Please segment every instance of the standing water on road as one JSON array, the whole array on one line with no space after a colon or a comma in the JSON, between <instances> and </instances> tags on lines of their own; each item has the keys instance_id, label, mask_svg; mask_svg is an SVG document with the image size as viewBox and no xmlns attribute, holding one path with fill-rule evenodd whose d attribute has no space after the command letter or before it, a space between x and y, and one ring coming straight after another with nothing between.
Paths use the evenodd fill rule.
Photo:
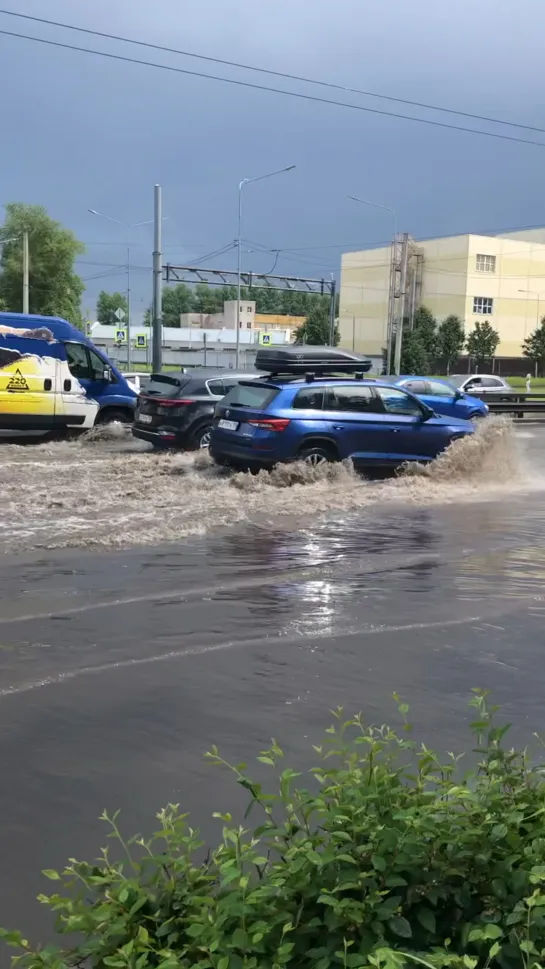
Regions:
<instances>
[{"instance_id":1,"label":"standing water on road","mask_svg":"<svg viewBox=\"0 0 545 969\"><path fill-rule=\"evenodd\" d=\"M467 695L473 686L489 686L525 740L533 729L545 734L543 638L545 571L545 429L490 420L470 439L459 442L434 463L385 482L364 481L342 464L316 469L294 464L254 477L217 471L201 456L140 453L130 443L108 439L0 450L2 486L0 581L0 760L5 781L0 800L0 906L3 924L20 926L31 938L50 936L50 921L34 896L50 889L39 870L60 867L69 856L95 858L105 832L97 819L104 808L121 808L123 830L149 832L160 806L178 801L210 843L222 836L211 813L231 810L238 818L242 797L226 776L203 763L203 752L217 742L228 761L249 761L276 736L295 768L308 766L311 743L318 743L330 709L341 704L378 724L391 718L390 693L396 689L411 706L411 719L432 745L458 751Z\"/></svg>"},{"instance_id":2,"label":"standing water on road","mask_svg":"<svg viewBox=\"0 0 545 969\"><path fill-rule=\"evenodd\" d=\"M97 546L122 547L171 541L246 521L274 523L286 515L294 519L364 508L371 504L448 502L484 499L503 489L519 490L531 485L511 423L503 419L491 419L483 423L474 435L456 442L430 466L409 468L406 473L382 483L365 481L347 464L335 464L313 468L300 463L278 466L274 471L257 474L229 473L213 465L206 454L137 453L122 441L97 438L93 433L77 442L46 444L30 447L5 446L0 452L0 469L4 499L0 516L0 544L7 550L22 550L34 547Z\"/></svg>"}]
</instances>

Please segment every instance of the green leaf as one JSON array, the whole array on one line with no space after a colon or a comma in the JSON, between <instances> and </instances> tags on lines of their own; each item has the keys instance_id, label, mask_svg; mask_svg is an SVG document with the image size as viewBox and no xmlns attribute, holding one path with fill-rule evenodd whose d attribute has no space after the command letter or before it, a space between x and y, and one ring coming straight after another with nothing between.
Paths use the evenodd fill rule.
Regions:
<instances>
[{"instance_id":1,"label":"green leaf","mask_svg":"<svg viewBox=\"0 0 545 969\"><path fill-rule=\"evenodd\" d=\"M492 827L490 834L491 838L496 841L503 840L507 836L508 830L507 825L503 824L497 824Z\"/></svg>"},{"instance_id":2,"label":"green leaf","mask_svg":"<svg viewBox=\"0 0 545 969\"><path fill-rule=\"evenodd\" d=\"M429 908L423 907L419 907L416 913L417 919L424 929L435 935L436 929L436 919L434 913Z\"/></svg>"},{"instance_id":3,"label":"green leaf","mask_svg":"<svg viewBox=\"0 0 545 969\"><path fill-rule=\"evenodd\" d=\"M43 869L41 873L51 880L61 880L60 875L56 870L52 869Z\"/></svg>"},{"instance_id":4,"label":"green leaf","mask_svg":"<svg viewBox=\"0 0 545 969\"><path fill-rule=\"evenodd\" d=\"M501 938L504 934L502 928L498 925L494 923L488 923L484 928L482 937L485 939L490 940Z\"/></svg>"},{"instance_id":5,"label":"green leaf","mask_svg":"<svg viewBox=\"0 0 545 969\"><path fill-rule=\"evenodd\" d=\"M218 961L216 969L229 969L229 966L230 960L229 956L223 956Z\"/></svg>"},{"instance_id":6,"label":"green leaf","mask_svg":"<svg viewBox=\"0 0 545 969\"><path fill-rule=\"evenodd\" d=\"M374 854L371 859L373 867L378 871L383 871L387 868L386 860L382 856Z\"/></svg>"},{"instance_id":7,"label":"green leaf","mask_svg":"<svg viewBox=\"0 0 545 969\"><path fill-rule=\"evenodd\" d=\"M412 931L409 923L403 916L394 916L387 923L392 932L397 935L404 938L412 938Z\"/></svg>"},{"instance_id":8,"label":"green leaf","mask_svg":"<svg viewBox=\"0 0 545 969\"><path fill-rule=\"evenodd\" d=\"M275 766L275 762L272 758L265 756L260 756L256 758L260 762L267 765L274 766Z\"/></svg>"},{"instance_id":9,"label":"green leaf","mask_svg":"<svg viewBox=\"0 0 545 969\"><path fill-rule=\"evenodd\" d=\"M467 969L473 969L477 966L478 960L477 958L474 958L468 955L463 955L463 962Z\"/></svg>"},{"instance_id":10,"label":"green leaf","mask_svg":"<svg viewBox=\"0 0 545 969\"><path fill-rule=\"evenodd\" d=\"M392 874L387 876L384 883L386 887L402 887L407 886L408 883L406 879L396 874Z\"/></svg>"},{"instance_id":11,"label":"green leaf","mask_svg":"<svg viewBox=\"0 0 545 969\"><path fill-rule=\"evenodd\" d=\"M204 930L204 925L199 923L195 923L191 925L185 930L187 935L192 938L196 938L203 934Z\"/></svg>"}]
</instances>

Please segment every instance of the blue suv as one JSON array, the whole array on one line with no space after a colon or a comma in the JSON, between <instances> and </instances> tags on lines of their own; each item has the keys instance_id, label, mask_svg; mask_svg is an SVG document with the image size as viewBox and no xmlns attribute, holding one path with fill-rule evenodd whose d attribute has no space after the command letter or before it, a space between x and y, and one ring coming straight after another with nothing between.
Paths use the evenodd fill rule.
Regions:
<instances>
[{"instance_id":1,"label":"blue suv","mask_svg":"<svg viewBox=\"0 0 545 969\"><path fill-rule=\"evenodd\" d=\"M388 376L380 379L403 388L416 395L437 413L449 417L455 417L466 420L473 420L486 417L489 413L489 409L486 403L474 395L464 393L446 381L430 377L412 376Z\"/></svg>"},{"instance_id":2,"label":"blue suv","mask_svg":"<svg viewBox=\"0 0 545 969\"><path fill-rule=\"evenodd\" d=\"M275 375L240 382L217 404L210 440L210 453L218 464L253 470L271 467L280 462L303 460L314 465L351 458L356 466L396 467L406 461L430 462L454 440L472 433L475 429L473 422L437 416L434 411L412 393L384 381L369 381L359 378L313 376L309 373L306 377Z\"/></svg>"}]
</instances>

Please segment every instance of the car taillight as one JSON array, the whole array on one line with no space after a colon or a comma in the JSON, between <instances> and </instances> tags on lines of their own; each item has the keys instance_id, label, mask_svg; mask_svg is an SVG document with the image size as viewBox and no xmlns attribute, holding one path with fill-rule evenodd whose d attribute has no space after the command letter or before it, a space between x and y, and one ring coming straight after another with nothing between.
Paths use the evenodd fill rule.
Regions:
<instances>
[{"instance_id":1,"label":"car taillight","mask_svg":"<svg viewBox=\"0 0 545 969\"><path fill-rule=\"evenodd\" d=\"M279 432L284 431L288 426L290 422L290 419L282 418L270 418L268 419L252 419L248 420L248 424L261 429Z\"/></svg>"}]
</instances>

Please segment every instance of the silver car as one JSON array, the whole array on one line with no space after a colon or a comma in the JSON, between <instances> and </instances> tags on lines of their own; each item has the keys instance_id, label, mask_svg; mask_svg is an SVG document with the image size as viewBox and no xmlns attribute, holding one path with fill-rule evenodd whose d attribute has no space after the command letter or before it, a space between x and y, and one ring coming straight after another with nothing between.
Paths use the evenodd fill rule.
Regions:
<instances>
[{"instance_id":1,"label":"silver car","mask_svg":"<svg viewBox=\"0 0 545 969\"><path fill-rule=\"evenodd\" d=\"M500 393L504 392L513 393L513 388L502 378L496 375L480 374L467 374L465 375L452 375L447 378L448 382L455 387L462 393L470 393L479 394L480 392L491 393Z\"/></svg>"}]
</instances>

